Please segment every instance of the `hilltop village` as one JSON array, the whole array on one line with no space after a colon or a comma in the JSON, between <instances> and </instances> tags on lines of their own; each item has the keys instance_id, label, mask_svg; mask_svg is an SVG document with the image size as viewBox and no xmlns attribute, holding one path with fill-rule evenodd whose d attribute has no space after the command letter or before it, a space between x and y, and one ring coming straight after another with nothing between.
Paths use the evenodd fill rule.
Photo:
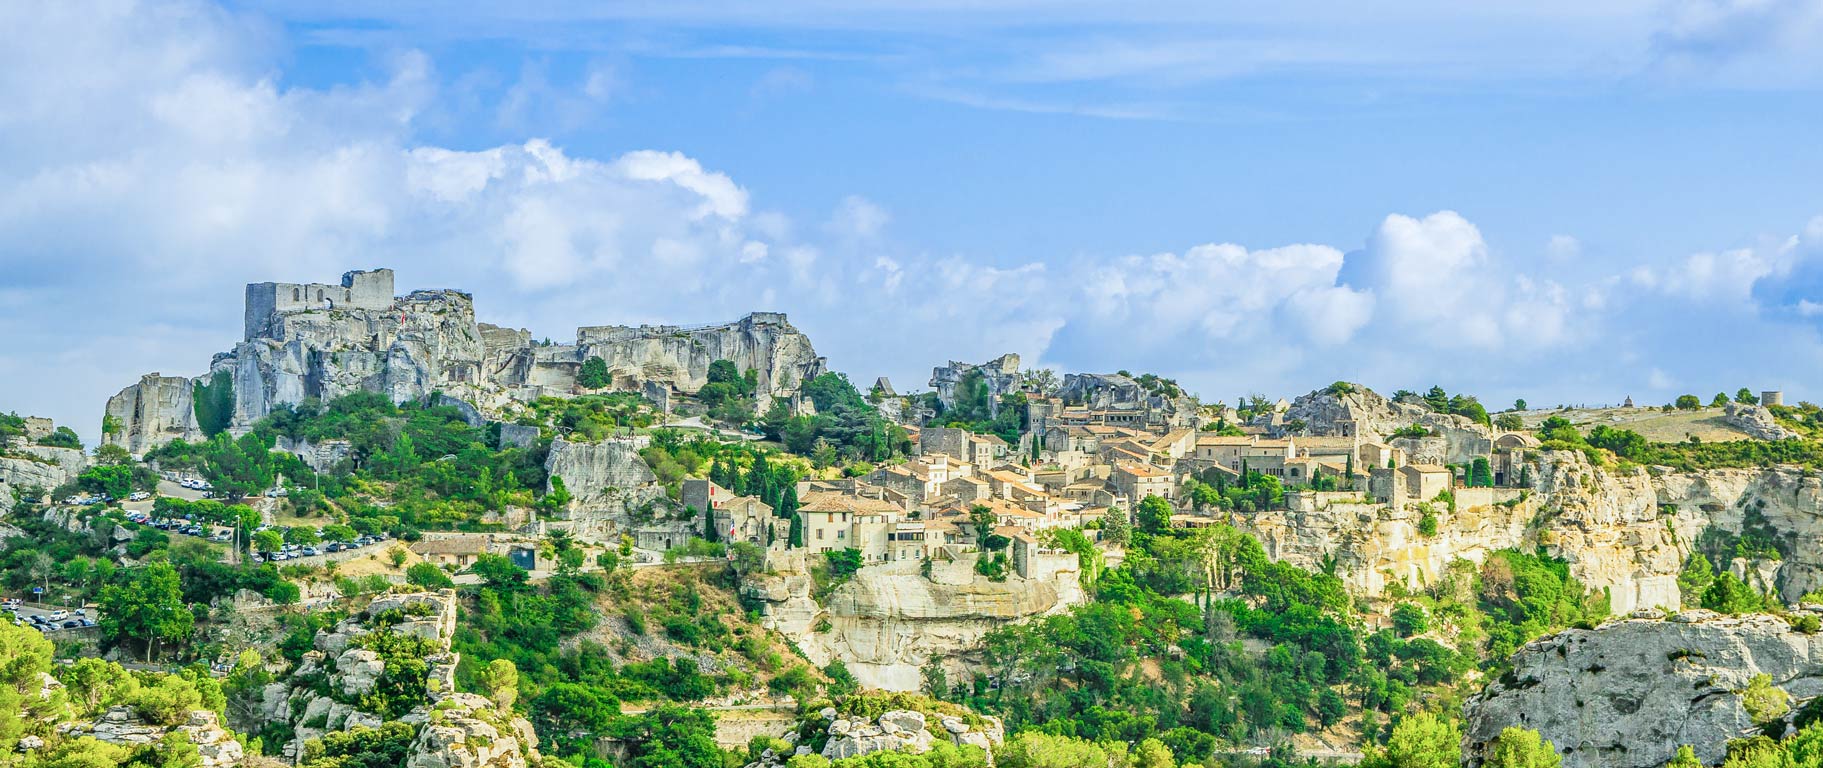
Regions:
<instances>
[{"instance_id":1,"label":"hilltop village","mask_svg":"<svg viewBox=\"0 0 1823 768\"><path fill-rule=\"evenodd\" d=\"M31 765L81 759L166 765L655 766L1200 766L1253 764L1730 766L1800 748L1823 705L1823 659L1810 651L1823 609L1822 411L1760 389L1601 408L1495 406L1438 387L1387 394L1342 380L1296 397L1202 401L1159 372L1066 373L1023 367L1019 356L938 365L915 391L881 378L862 386L832 369L782 313L755 313L718 326L580 326L572 343L476 321L475 297L452 289L398 293L390 269L349 272L336 283L247 285L243 340L184 375L144 374L104 404L99 447L41 418L0 416L0 572L15 622L5 625L10 694L36 719L0 733L0 747Z\"/></svg>"}]
</instances>

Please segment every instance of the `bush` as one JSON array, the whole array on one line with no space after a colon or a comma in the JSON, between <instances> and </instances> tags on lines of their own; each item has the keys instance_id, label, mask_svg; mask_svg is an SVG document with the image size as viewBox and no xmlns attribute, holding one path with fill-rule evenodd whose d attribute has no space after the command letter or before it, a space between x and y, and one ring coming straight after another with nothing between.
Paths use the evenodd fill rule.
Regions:
<instances>
[{"instance_id":1,"label":"bush","mask_svg":"<svg viewBox=\"0 0 1823 768\"><path fill-rule=\"evenodd\" d=\"M439 589L448 588L454 585L453 581L440 567L428 562L418 562L408 568L406 573L407 583L428 589Z\"/></svg>"}]
</instances>

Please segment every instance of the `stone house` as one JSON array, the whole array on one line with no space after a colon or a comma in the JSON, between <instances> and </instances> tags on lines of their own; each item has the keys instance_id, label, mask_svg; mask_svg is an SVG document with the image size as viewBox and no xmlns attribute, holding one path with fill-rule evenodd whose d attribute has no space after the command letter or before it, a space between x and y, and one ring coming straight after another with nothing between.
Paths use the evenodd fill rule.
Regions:
<instances>
[{"instance_id":1,"label":"stone house","mask_svg":"<svg viewBox=\"0 0 1823 768\"><path fill-rule=\"evenodd\" d=\"M1452 487L1453 473L1447 468L1439 465L1421 464L1404 465L1397 469L1401 482L1404 497L1411 501L1428 502Z\"/></svg>"},{"instance_id":2,"label":"stone house","mask_svg":"<svg viewBox=\"0 0 1823 768\"><path fill-rule=\"evenodd\" d=\"M892 525L905 516L899 507L884 500L834 493L814 493L802 500L798 514L802 526L806 548L813 553L825 553L839 549L852 548L861 550L865 562L883 562L888 552L888 535Z\"/></svg>"},{"instance_id":3,"label":"stone house","mask_svg":"<svg viewBox=\"0 0 1823 768\"><path fill-rule=\"evenodd\" d=\"M1201 466L1220 466L1238 470L1242 456L1247 448L1253 445L1256 438L1252 436L1228 436L1209 434L1198 435L1195 441L1193 457Z\"/></svg>"},{"instance_id":4,"label":"stone house","mask_svg":"<svg viewBox=\"0 0 1823 768\"><path fill-rule=\"evenodd\" d=\"M1167 499L1175 499L1175 484L1170 473L1151 465L1135 462L1118 462L1112 467L1111 482L1121 495L1136 501L1152 495Z\"/></svg>"}]
</instances>

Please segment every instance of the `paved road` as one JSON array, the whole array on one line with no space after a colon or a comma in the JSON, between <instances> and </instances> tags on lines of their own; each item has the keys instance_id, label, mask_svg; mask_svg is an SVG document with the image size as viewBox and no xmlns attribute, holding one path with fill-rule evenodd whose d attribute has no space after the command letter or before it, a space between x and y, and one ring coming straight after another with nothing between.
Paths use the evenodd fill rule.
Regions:
<instances>
[{"instance_id":1,"label":"paved road","mask_svg":"<svg viewBox=\"0 0 1823 768\"><path fill-rule=\"evenodd\" d=\"M64 618L54 620L58 627L57 632L68 631L62 628L61 624L65 621L82 618L77 616L74 609L54 605L34 603L23 603L16 612L20 619L28 623L31 616L42 616L48 619L56 612L63 611L67 614ZM96 617L93 611L88 611L87 618L93 621Z\"/></svg>"}]
</instances>

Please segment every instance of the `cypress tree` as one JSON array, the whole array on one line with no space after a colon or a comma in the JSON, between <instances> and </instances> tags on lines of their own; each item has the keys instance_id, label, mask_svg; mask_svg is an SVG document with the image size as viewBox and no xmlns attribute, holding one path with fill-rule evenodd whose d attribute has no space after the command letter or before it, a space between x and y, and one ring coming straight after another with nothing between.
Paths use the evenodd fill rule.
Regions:
<instances>
[{"instance_id":1,"label":"cypress tree","mask_svg":"<svg viewBox=\"0 0 1823 768\"><path fill-rule=\"evenodd\" d=\"M789 538L789 546L793 548L802 548L805 546L803 525L800 516L794 514L790 519Z\"/></svg>"},{"instance_id":2,"label":"cypress tree","mask_svg":"<svg viewBox=\"0 0 1823 768\"><path fill-rule=\"evenodd\" d=\"M719 541L719 532L715 520L712 504L705 504L703 511L704 519L704 526L703 537L705 541L712 543Z\"/></svg>"}]
</instances>

